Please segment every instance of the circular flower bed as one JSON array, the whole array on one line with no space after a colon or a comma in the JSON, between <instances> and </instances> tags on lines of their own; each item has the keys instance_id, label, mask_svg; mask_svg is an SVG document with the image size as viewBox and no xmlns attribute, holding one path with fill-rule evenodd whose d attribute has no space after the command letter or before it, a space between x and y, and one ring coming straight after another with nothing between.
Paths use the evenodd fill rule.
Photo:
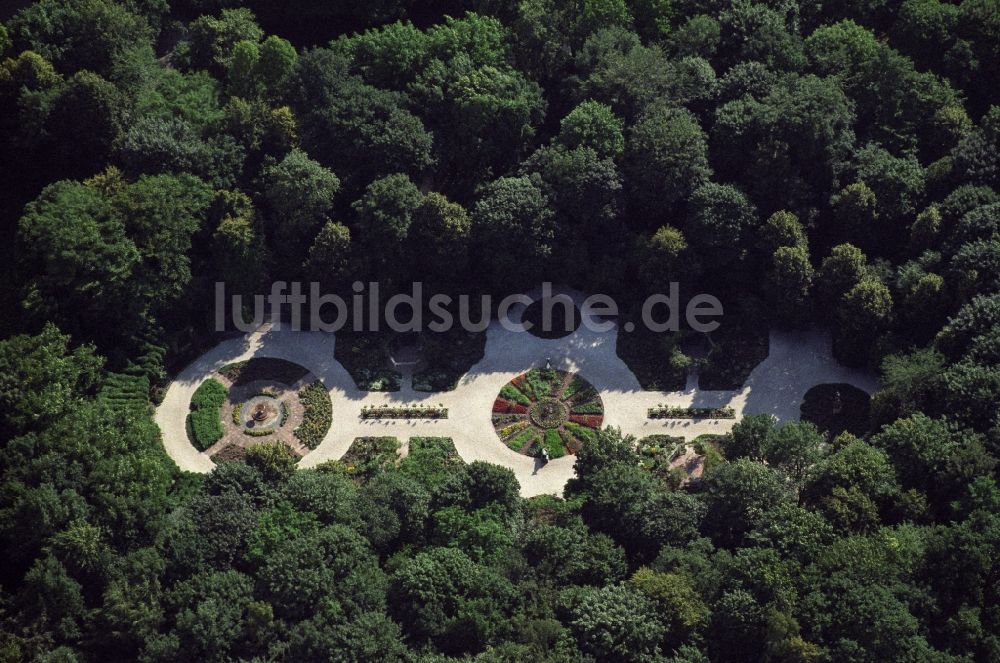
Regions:
<instances>
[{"instance_id":1,"label":"circular flower bed","mask_svg":"<svg viewBox=\"0 0 1000 663\"><path fill-rule=\"evenodd\" d=\"M563 425L569 419L569 410L568 406L557 398L547 397L538 400L529 409L529 417L533 424L543 429L556 428Z\"/></svg>"},{"instance_id":2,"label":"circular flower bed","mask_svg":"<svg viewBox=\"0 0 1000 663\"><path fill-rule=\"evenodd\" d=\"M502 388L493 405L493 425L499 437L512 450L531 456L541 456L544 449L551 459L574 453L587 442L592 441L603 422L603 404L596 390L585 380L575 374L551 369L533 369L516 377Z\"/></svg>"},{"instance_id":3,"label":"circular flower bed","mask_svg":"<svg viewBox=\"0 0 1000 663\"><path fill-rule=\"evenodd\" d=\"M331 427L332 405L326 388L308 369L296 363L274 358L253 358L223 366L214 376L221 399L217 414L220 421L221 433L204 449L215 461L238 460L246 450L263 443L283 443L297 456L304 456L319 445Z\"/></svg>"}]
</instances>

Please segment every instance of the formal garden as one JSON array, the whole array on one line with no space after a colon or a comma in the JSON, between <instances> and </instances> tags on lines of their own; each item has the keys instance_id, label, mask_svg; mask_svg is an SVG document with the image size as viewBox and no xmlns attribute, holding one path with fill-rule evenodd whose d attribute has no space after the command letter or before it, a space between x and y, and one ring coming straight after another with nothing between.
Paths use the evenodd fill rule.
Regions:
<instances>
[{"instance_id":1,"label":"formal garden","mask_svg":"<svg viewBox=\"0 0 1000 663\"><path fill-rule=\"evenodd\" d=\"M318 446L331 426L331 400L324 384L307 369L293 362L271 358L255 358L225 365L201 384L192 396L187 423L189 439L198 450L205 452L215 461L241 460L249 448L262 441L283 443L299 458Z\"/></svg>"},{"instance_id":2,"label":"formal garden","mask_svg":"<svg viewBox=\"0 0 1000 663\"><path fill-rule=\"evenodd\" d=\"M549 458L556 458L569 454L575 454L584 444L594 439L595 432L603 423L604 407L600 396L591 384L576 374L548 368L538 368L517 376L502 388L494 402L492 420L498 436L509 448L524 455L539 456L546 452Z\"/></svg>"},{"instance_id":3,"label":"formal garden","mask_svg":"<svg viewBox=\"0 0 1000 663\"><path fill-rule=\"evenodd\" d=\"M1000 663L1000 0L740 0L0 0L0 226L3 230L0 332L0 662L193 662L564 663ZM501 300L550 290L580 307L557 306L547 331L541 302L508 311L533 327L521 334L498 321ZM584 298L605 294L621 313L605 332L581 324ZM452 331L427 331L444 296ZM716 329L701 327L710 299L724 306ZM648 331L642 311L656 320L672 331Z\"/></svg>"}]
</instances>

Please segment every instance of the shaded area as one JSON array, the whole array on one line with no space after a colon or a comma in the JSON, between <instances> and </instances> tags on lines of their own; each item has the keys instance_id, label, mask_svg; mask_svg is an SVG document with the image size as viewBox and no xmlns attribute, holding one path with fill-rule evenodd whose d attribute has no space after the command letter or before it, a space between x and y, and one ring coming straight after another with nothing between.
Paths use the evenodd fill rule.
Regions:
<instances>
[{"instance_id":1,"label":"shaded area","mask_svg":"<svg viewBox=\"0 0 1000 663\"><path fill-rule=\"evenodd\" d=\"M811 421L821 430L836 436L846 431L860 437L870 430L870 395L858 388L846 383L818 384L805 393L800 409L802 421Z\"/></svg>"}]
</instances>

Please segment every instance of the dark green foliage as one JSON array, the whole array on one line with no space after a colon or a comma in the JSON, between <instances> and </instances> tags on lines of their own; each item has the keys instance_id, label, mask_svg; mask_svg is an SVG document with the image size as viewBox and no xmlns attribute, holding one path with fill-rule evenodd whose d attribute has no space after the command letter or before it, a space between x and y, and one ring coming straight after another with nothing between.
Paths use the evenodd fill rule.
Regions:
<instances>
[{"instance_id":1,"label":"dark green foliage","mask_svg":"<svg viewBox=\"0 0 1000 663\"><path fill-rule=\"evenodd\" d=\"M40 54L66 74L85 69L106 76L125 56L129 48L151 40L154 33L146 19L133 10L138 8L132 3L117 3L100 0L80 0L72 2L46 0L29 5L15 15L7 25L16 52L31 50ZM148 3L150 8L157 3Z\"/></svg>"},{"instance_id":2,"label":"dark green foliage","mask_svg":"<svg viewBox=\"0 0 1000 663\"><path fill-rule=\"evenodd\" d=\"M407 625L407 634L419 641L432 640L442 651L457 654L481 651L485 645L505 635L508 627L502 619L502 611L514 601L513 588L509 582L490 569L475 563L460 551L449 548L431 548L402 563L391 579L390 603L397 618Z\"/></svg>"},{"instance_id":3,"label":"dark green foliage","mask_svg":"<svg viewBox=\"0 0 1000 663\"><path fill-rule=\"evenodd\" d=\"M659 640L663 637L664 627L655 611L655 605L641 594L632 591L624 585L611 585L598 589L590 590L583 594L570 612L570 627L579 644L582 651L600 660L640 661L659 652Z\"/></svg>"},{"instance_id":4,"label":"dark green foliage","mask_svg":"<svg viewBox=\"0 0 1000 663\"><path fill-rule=\"evenodd\" d=\"M707 509L703 527L716 543L726 546L738 546L754 522L768 510L789 501L791 496L783 476L772 468L746 460L738 460L732 463L722 464L706 472L705 480Z\"/></svg>"},{"instance_id":5,"label":"dark green foliage","mask_svg":"<svg viewBox=\"0 0 1000 663\"><path fill-rule=\"evenodd\" d=\"M0 224L9 240L0 250L0 421L1 659L33 661L444 661L928 661L1000 661L998 608L1000 404L1000 15L995 1L673 2L667 0L375 1L39 0L8 13L0 30ZM563 495L524 499L510 469L461 459L447 438L411 438L405 459L382 437L336 461L301 470L288 447L259 437L248 451L230 445L211 474L180 473L165 455L148 401L162 398L170 377L225 337L213 328L214 281L246 299L273 281L304 279L345 295L353 280L379 280L384 300L418 280L448 295L527 292L544 280L617 297L624 322L637 322L643 297L681 282L682 300L701 291L724 300L722 326L711 334L619 332L617 351L646 389L682 390L693 365L702 390L746 390L746 412L762 412L750 373L766 356L772 326L831 331L838 359L882 375L873 399L845 385L821 385L801 395L803 423L750 414L726 435L682 440L684 426L651 430L642 441L575 423L511 433L508 445L557 457L569 436L583 443ZM389 358L406 336L341 331L330 364L306 367L260 358L222 369L238 385L263 377L293 384L344 365L362 389L400 389ZM422 332L415 389L448 390L483 356L487 333ZM522 406L561 387L576 416L597 415L602 407L586 384L541 372L500 396ZM303 445L315 449L335 424L327 388L317 380L301 388ZM192 401L190 429L199 449L221 436L222 385L205 383ZM685 449L703 458L700 477L669 466Z\"/></svg>"},{"instance_id":6,"label":"dark green foliage","mask_svg":"<svg viewBox=\"0 0 1000 663\"><path fill-rule=\"evenodd\" d=\"M219 373L233 382L234 386L239 386L262 380L271 380L288 385L294 385L307 376L310 372L305 367L286 360L266 357L260 357L228 364L219 369Z\"/></svg>"},{"instance_id":7,"label":"dark green foliage","mask_svg":"<svg viewBox=\"0 0 1000 663\"><path fill-rule=\"evenodd\" d=\"M339 169L349 185L355 192L376 177L398 172L418 174L433 162L432 147L433 138L421 121L404 107L402 95L367 85L358 77L346 73L347 63L332 51L319 49L305 53L299 60L288 85L290 102L299 116L304 145L310 153L318 155L326 166Z\"/></svg>"},{"instance_id":8,"label":"dark green foliage","mask_svg":"<svg viewBox=\"0 0 1000 663\"><path fill-rule=\"evenodd\" d=\"M675 336L669 333L653 333L643 325L637 325L633 332L620 331L617 338L616 352L636 376L643 388L649 390L679 390L684 388L687 378L687 358L679 348Z\"/></svg>"},{"instance_id":9,"label":"dark green foliage","mask_svg":"<svg viewBox=\"0 0 1000 663\"><path fill-rule=\"evenodd\" d=\"M689 204L689 215L686 227L688 236L722 265L743 257L744 240L758 223L756 210L746 195L733 186L709 182L701 185L692 191Z\"/></svg>"},{"instance_id":10,"label":"dark green foliage","mask_svg":"<svg viewBox=\"0 0 1000 663\"><path fill-rule=\"evenodd\" d=\"M561 120L561 125L558 141L568 148L589 147L602 157L617 158L623 153L625 143L622 131L622 122L611 110L608 106L592 101L585 101L575 108Z\"/></svg>"},{"instance_id":11,"label":"dark green foliage","mask_svg":"<svg viewBox=\"0 0 1000 663\"><path fill-rule=\"evenodd\" d=\"M228 394L228 390L218 381L210 378L201 384L192 396L190 406L192 411L188 416L188 429L192 442L199 450L204 451L222 437L223 431L220 412Z\"/></svg>"},{"instance_id":12,"label":"dark green foliage","mask_svg":"<svg viewBox=\"0 0 1000 663\"><path fill-rule=\"evenodd\" d=\"M555 229L546 197L534 179L522 176L517 178L505 177L490 183L485 187L473 210L473 239L483 251L484 269L494 278L516 279L517 285L532 283L539 270L539 263L551 255Z\"/></svg>"},{"instance_id":13,"label":"dark green foliage","mask_svg":"<svg viewBox=\"0 0 1000 663\"><path fill-rule=\"evenodd\" d=\"M986 451L982 436L944 421L930 418L922 414L917 414L886 427L872 439L872 444L886 451L896 469L901 485L926 494L939 513L946 513L952 500L957 498L974 477L991 473L998 460Z\"/></svg>"},{"instance_id":14,"label":"dark green foliage","mask_svg":"<svg viewBox=\"0 0 1000 663\"><path fill-rule=\"evenodd\" d=\"M400 444L399 439L392 437L363 437L356 438L339 462L343 463L348 474L360 482L364 482L379 474L383 470L392 467L397 463Z\"/></svg>"},{"instance_id":15,"label":"dark green foliage","mask_svg":"<svg viewBox=\"0 0 1000 663\"><path fill-rule=\"evenodd\" d=\"M262 38L263 34L252 11L242 8L238 9L223 9L218 16L203 15L190 24L188 59L192 69L208 69L217 74L228 68L232 60L234 47L241 41L256 43Z\"/></svg>"},{"instance_id":16,"label":"dark green foliage","mask_svg":"<svg viewBox=\"0 0 1000 663\"><path fill-rule=\"evenodd\" d=\"M338 333L334 356L351 375L359 389L371 391L399 391L401 373L390 367L390 348L391 336L387 333L374 333L368 332L352 333L349 328L345 328Z\"/></svg>"},{"instance_id":17,"label":"dark green foliage","mask_svg":"<svg viewBox=\"0 0 1000 663\"><path fill-rule=\"evenodd\" d=\"M540 299L524 309L521 321L525 326L532 325L527 331L535 336L546 339L561 338L571 334L579 327L581 320L580 312L575 304L570 306L570 312L567 316L567 307L558 302L552 308L548 324L545 324L543 306Z\"/></svg>"},{"instance_id":18,"label":"dark green foliage","mask_svg":"<svg viewBox=\"0 0 1000 663\"><path fill-rule=\"evenodd\" d=\"M629 138L626 160L633 203L646 213L655 215L658 207L665 205L669 208L685 198L712 174L708 164L706 139L695 117L685 110L670 108L653 108L635 126Z\"/></svg>"},{"instance_id":19,"label":"dark green foliage","mask_svg":"<svg viewBox=\"0 0 1000 663\"><path fill-rule=\"evenodd\" d=\"M10 436L26 433L33 426L47 426L69 414L98 383L103 360L93 354L93 347L70 348L70 337L62 334L51 322L37 336L21 335L4 340L0 345L0 400L3 412L3 424Z\"/></svg>"},{"instance_id":20,"label":"dark green foliage","mask_svg":"<svg viewBox=\"0 0 1000 663\"><path fill-rule=\"evenodd\" d=\"M438 333L427 331L421 338L422 359L425 367L413 375L413 388L417 391L448 391L454 389L461 377L467 373L469 369L483 357L485 350L486 338L485 333L467 332L457 327L446 332Z\"/></svg>"},{"instance_id":21,"label":"dark green foliage","mask_svg":"<svg viewBox=\"0 0 1000 663\"><path fill-rule=\"evenodd\" d=\"M846 431L858 436L864 435L870 428L870 396L865 392L848 384L827 384L814 386L803 396L801 408L801 419L814 423L820 429L834 436Z\"/></svg>"},{"instance_id":22,"label":"dark green foliage","mask_svg":"<svg viewBox=\"0 0 1000 663\"><path fill-rule=\"evenodd\" d=\"M699 375L699 388L708 390L729 389L741 389L752 371L768 356L769 340L762 322L754 316L746 316L734 320L730 320L712 335L713 346Z\"/></svg>"},{"instance_id":23,"label":"dark green foliage","mask_svg":"<svg viewBox=\"0 0 1000 663\"><path fill-rule=\"evenodd\" d=\"M107 375L97 397L114 407L145 407L148 403L150 387L149 377L143 376L137 376L115 373Z\"/></svg>"}]
</instances>

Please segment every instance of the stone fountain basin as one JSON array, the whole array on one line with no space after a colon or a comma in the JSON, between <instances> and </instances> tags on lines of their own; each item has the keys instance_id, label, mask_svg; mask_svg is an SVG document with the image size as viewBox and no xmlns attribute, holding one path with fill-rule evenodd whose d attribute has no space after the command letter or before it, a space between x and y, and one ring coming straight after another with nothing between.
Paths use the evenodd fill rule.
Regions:
<instances>
[{"instance_id":1,"label":"stone fountain basin","mask_svg":"<svg viewBox=\"0 0 1000 663\"><path fill-rule=\"evenodd\" d=\"M241 416L244 427L248 429L259 430L277 429L280 425L282 409L281 401L274 397L262 395L258 395L251 398L244 403L241 410ZM266 415L263 419L255 419L255 414L261 406L265 409Z\"/></svg>"}]
</instances>

